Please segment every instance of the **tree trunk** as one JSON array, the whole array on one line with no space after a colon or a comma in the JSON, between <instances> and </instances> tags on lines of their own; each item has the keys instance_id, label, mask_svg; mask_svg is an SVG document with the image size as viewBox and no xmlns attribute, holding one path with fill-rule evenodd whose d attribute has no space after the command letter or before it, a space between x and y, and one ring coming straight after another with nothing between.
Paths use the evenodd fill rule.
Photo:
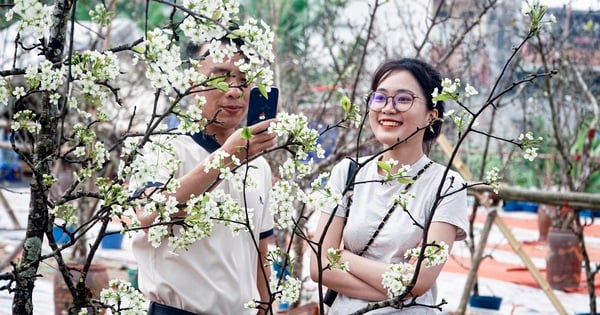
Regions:
<instances>
[{"instance_id":1,"label":"tree trunk","mask_svg":"<svg viewBox=\"0 0 600 315\"><path fill-rule=\"evenodd\" d=\"M43 175L51 174L52 154L58 150L57 128L58 108L49 101L49 92L42 92L42 104L40 104L39 121L41 128L39 135L35 142L36 146L32 157L35 167L32 171L31 196L26 235L23 247L23 258L15 269L15 294L12 307L13 314L24 315L33 315L33 306L32 295L38 271L43 241L45 233L51 233L51 223L49 219L47 200L47 189L42 182ZM47 50L45 51L46 59L55 64L60 62L64 51L66 28L68 20L68 14L72 6L72 0L57 0L54 4L53 18Z\"/></svg>"}]
</instances>

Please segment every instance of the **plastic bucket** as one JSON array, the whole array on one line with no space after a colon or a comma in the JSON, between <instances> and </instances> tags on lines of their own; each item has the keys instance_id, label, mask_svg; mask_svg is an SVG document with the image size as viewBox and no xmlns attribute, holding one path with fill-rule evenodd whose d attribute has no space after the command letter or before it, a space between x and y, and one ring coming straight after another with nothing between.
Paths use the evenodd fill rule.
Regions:
<instances>
[{"instance_id":1,"label":"plastic bucket","mask_svg":"<svg viewBox=\"0 0 600 315\"><path fill-rule=\"evenodd\" d=\"M119 233L115 233L113 234L105 235L102 240L101 243L102 248L109 249L120 249L123 237L123 235ZM111 231L114 232L116 231ZM107 232L110 233L112 232Z\"/></svg>"},{"instance_id":2,"label":"plastic bucket","mask_svg":"<svg viewBox=\"0 0 600 315\"><path fill-rule=\"evenodd\" d=\"M63 228L57 226L53 226L53 236L58 246L63 245L68 242L71 241L71 237L63 230ZM75 227L66 227L67 231L71 232L71 233L75 231Z\"/></svg>"}]
</instances>

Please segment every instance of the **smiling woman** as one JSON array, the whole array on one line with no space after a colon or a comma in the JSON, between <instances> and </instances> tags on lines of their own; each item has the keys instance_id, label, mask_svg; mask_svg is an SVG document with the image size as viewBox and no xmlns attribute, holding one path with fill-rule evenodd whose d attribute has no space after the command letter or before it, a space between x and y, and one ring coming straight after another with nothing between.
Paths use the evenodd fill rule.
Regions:
<instances>
[{"instance_id":1,"label":"smiling woman","mask_svg":"<svg viewBox=\"0 0 600 315\"><path fill-rule=\"evenodd\" d=\"M426 153L439 134L444 107L443 102L434 103L431 96L435 89L442 90L440 74L429 65L417 59L406 58L387 62L381 65L373 77L368 101L370 126L376 138L384 148L383 153L362 157L357 160L357 171L348 173L352 162L343 160L334 167L327 185L333 193L341 195L348 190L349 185L354 185L352 197L346 196L345 207L323 207L314 240L323 239L320 254L311 256L311 278L340 293L332 304L329 314L348 314L361 310L372 302L398 296L402 298L396 308L384 307L374 314L426 314L434 312L429 306L437 304L435 283L446 259L436 259L450 251L454 242L466 238L467 217L466 190L461 190L463 181L458 173L451 171L444 177L446 167L427 158ZM405 292L415 270L415 259L410 260L405 254L420 250L423 245L432 256L426 256L414 286L409 292ZM412 295L420 306L405 307ZM351 265L347 272L330 267ZM349 174L355 182L346 183ZM437 191L443 191L445 195L440 197ZM427 229L427 239L422 238ZM320 270L320 266L330 266Z\"/></svg>"}]
</instances>

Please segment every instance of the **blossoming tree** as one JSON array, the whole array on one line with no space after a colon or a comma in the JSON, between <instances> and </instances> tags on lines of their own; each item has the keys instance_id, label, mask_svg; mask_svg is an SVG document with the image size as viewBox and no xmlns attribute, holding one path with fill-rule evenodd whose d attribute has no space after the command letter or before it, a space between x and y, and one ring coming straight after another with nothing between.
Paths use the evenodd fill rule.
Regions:
<instances>
[{"instance_id":1,"label":"blossoming tree","mask_svg":"<svg viewBox=\"0 0 600 315\"><path fill-rule=\"evenodd\" d=\"M83 271L85 276L110 221L119 221L127 234L148 227L148 240L154 244L167 241L173 251L184 250L197 239L209 236L215 219L224 222L237 234L253 228L247 220L247 211L222 191L216 190L194 198L182 205L160 193L155 193L147 200L139 200L126 184L131 178L156 171L156 167L138 154L144 146L169 154L168 140L172 135L198 132L213 121L200 117L205 99L192 93L197 88L228 89L227 77L201 74L196 71L197 61L181 59L181 42L201 43L226 35L243 40L245 44L239 48L248 58L238 65L248 80L266 92L273 83L273 33L267 24L253 19L243 22L238 18L239 4L229 0L186 0L180 4L162 0L154 0L173 12L162 28L144 29L144 36L129 43L104 49L76 49L73 44L77 1L55 0L51 6L44 1L15 0L5 14L6 20L17 24L18 34L14 39L15 55L33 50L42 58L22 67L13 64L9 69L0 69L0 105L8 107L12 124L11 142L20 157L32 170L31 201L22 258L12 266L12 271L0 275L8 283L1 288L13 293L13 314L34 314L32 295L40 263L46 260L55 260L74 299L72 314L105 308L120 314L136 314L144 311L144 298L126 282L114 279L99 299L89 298L83 281L71 281L64 251L95 229L99 230L98 236L89 240ZM280 228L308 240L303 230L297 228L303 214L298 212L298 202L316 209L330 205L339 206L342 198L329 192L323 182L327 177L324 167L309 159L310 154L323 158L324 151L318 141L320 136L337 128L357 128L359 136L364 124L353 92L350 98L340 98L339 119L320 132L309 127L311 122L305 114L280 112L279 122L268 129L280 136L281 144L275 149L286 153L277 167L279 180L274 184L271 207ZM424 244L406 254L418 257L416 265L394 265L382 276L382 283L389 291L389 300L373 304L361 312L399 303L409 293L419 269L443 263L448 254L444 244ZM458 128L458 142L448 167L468 133L480 133L474 123L506 90L496 93L494 88L481 110L472 111L460 101L477 93L476 88L467 83L461 90L461 80L445 79L442 91L437 91L433 99L457 102L461 111L450 116ZM150 89L151 109L143 116L135 102L123 99L123 77L137 75L121 62L130 59L142 67ZM296 277L273 277L270 301L248 301L247 308L262 308L272 314L272 302L293 302L299 299L301 281ZM238 183L238 189L252 191L252 180L238 171L248 160L235 161L235 165L224 165L221 154L208 166L219 170L222 177ZM73 180L59 197L48 196L58 179L53 169L57 162L68 164L73 170ZM102 32L108 32L114 13L100 2L89 14ZM534 158L539 139L526 132L517 140L503 139L526 150L526 158ZM542 6L533 6L527 14L531 19L531 28L523 43L540 31L545 11ZM328 251L332 263L324 268L348 268L336 250L321 248L320 243L310 243L310 251ZM134 214L137 208L158 212L157 220L150 226L141 226ZM229 58L237 51L231 46L210 45L211 57L220 60ZM54 226L60 226L72 239L65 244L58 244L51 233ZM497 185L501 178L495 169L480 184ZM176 130L170 130L165 123L169 115L176 115L180 122ZM184 208L188 215L183 221L171 221L170 214ZM276 263L288 252L279 248L267 255ZM88 215L81 217L80 200L92 200ZM157 192L173 192L179 184L174 178ZM171 159L159 162L174 171L179 161ZM390 174L386 180L406 180L404 173ZM402 206L410 196L399 195L395 202ZM42 253L43 240L48 240L51 253ZM170 235L168 227L177 224L180 233ZM390 169L395 161L384 161L381 167ZM308 189L300 183L307 179L314 184ZM228 31L231 23L239 24L238 30ZM516 83L521 84L533 79L529 78ZM382 5L375 0L374 9ZM72 233L67 226L77 227ZM253 135L245 130L245 138ZM352 150L364 148L357 144Z\"/></svg>"}]
</instances>

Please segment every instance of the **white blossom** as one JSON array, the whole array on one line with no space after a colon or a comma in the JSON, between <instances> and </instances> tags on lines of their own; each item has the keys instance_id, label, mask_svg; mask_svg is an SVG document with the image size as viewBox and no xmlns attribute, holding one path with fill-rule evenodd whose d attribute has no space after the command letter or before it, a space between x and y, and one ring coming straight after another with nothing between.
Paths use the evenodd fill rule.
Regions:
<instances>
[{"instance_id":1,"label":"white blossom","mask_svg":"<svg viewBox=\"0 0 600 315\"><path fill-rule=\"evenodd\" d=\"M389 298L399 295L405 291L406 287L410 282L414 274L415 269L413 265L408 263L400 263L398 264L393 264L389 265L389 270L382 274L382 283L383 287L387 289Z\"/></svg>"},{"instance_id":2,"label":"white blossom","mask_svg":"<svg viewBox=\"0 0 600 315\"><path fill-rule=\"evenodd\" d=\"M7 80L4 78L0 77L0 107L6 106L8 105L8 101L10 94L9 92Z\"/></svg>"},{"instance_id":3,"label":"white blossom","mask_svg":"<svg viewBox=\"0 0 600 315\"><path fill-rule=\"evenodd\" d=\"M50 28L52 17L53 6L44 5L42 1L30 0L15 0L13 5L10 10L6 13L5 17L8 22L16 16L20 18L17 22L17 28L22 35L23 36L31 36L35 38L43 37Z\"/></svg>"},{"instance_id":4,"label":"white blossom","mask_svg":"<svg viewBox=\"0 0 600 315\"><path fill-rule=\"evenodd\" d=\"M113 314L128 315L142 315L147 313L147 300L141 292L133 287L129 282L117 279L114 279L109 282L109 288L102 289L100 296L100 301L106 305L113 306Z\"/></svg>"},{"instance_id":5,"label":"white blossom","mask_svg":"<svg viewBox=\"0 0 600 315\"><path fill-rule=\"evenodd\" d=\"M497 167L493 167L488 171L486 173L486 180L489 185L491 185L495 193L498 193L500 186L500 180L503 178L499 176L499 170Z\"/></svg>"},{"instance_id":6,"label":"white blossom","mask_svg":"<svg viewBox=\"0 0 600 315\"><path fill-rule=\"evenodd\" d=\"M275 297L275 300L281 303L293 303L298 300L300 296L300 292L302 281L293 277L286 275L282 281L273 273L270 280L270 287Z\"/></svg>"}]
</instances>

